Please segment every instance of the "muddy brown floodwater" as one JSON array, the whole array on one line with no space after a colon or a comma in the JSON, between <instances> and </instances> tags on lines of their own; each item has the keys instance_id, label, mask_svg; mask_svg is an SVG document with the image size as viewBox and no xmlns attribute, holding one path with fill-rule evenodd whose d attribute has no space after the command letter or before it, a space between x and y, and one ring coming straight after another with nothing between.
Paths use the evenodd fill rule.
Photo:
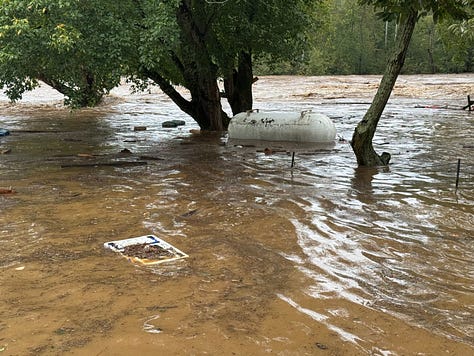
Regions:
<instances>
[{"instance_id":1,"label":"muddy brown floodwater","mask_svg":"<svg viewBox=\"0 0 474 356\"><path fill-rule=\"evenodd\" d=\"M255 85L256 108L268 110L313 110L329 115L335 123L340 137L332 148L294 147L276 143L236 144L219 135L196 133L197 126L160 93L130 95L125 86L117 89L99 108L71 112L61 106L61 97L45 86L26 96L23 102L11 106L3 96L0 101L0 127L11 131L0 142L0 164L0 187L16 192L0 195L0 355L201 355L465 355L474 354L474 196L474 114L460 109L474 92L474 74L437 76L401 76L374 138L377 149L391 152L393 164L383 169L358 169L348 142L376 89L379 77L262 77ZM102 246L105 242L154 233L188 254L190 258L154 266L136 265ZM163 129L160 123L170 119L184 119L187 125L174 129ZM457 159L462 159L459 186L455 192ZM291 169L291 151L296 151L295 166Z\"/></svg>"}]
</instances>

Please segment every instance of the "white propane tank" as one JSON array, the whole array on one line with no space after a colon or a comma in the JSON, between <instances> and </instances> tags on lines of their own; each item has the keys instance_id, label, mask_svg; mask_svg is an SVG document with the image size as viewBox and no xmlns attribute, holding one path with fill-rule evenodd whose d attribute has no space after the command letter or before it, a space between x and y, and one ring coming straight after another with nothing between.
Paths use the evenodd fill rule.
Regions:
<instances>
[{"instance_id":1,"label":"white propane tank","mask_svg":"<svg viewBox=\"0 0 474 356\"><path fill-rule=\"evenodd\" d=\"M329 117L322 114L314 113L310 111L296 112L268 112L266 113L256 110L236 114L231 120L228 129L229 139L246 140L280 141L330 143L334 141L336 136L336 129L334 124Z\"/></svg>"}]
</instances>

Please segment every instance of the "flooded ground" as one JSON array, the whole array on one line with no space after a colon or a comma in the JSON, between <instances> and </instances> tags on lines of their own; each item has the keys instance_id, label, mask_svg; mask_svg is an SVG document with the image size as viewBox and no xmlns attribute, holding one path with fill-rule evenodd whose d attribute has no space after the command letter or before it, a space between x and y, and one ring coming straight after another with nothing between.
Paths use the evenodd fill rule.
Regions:
<instances>
[{"instance_id":1,"label":"flooded ground","mask_svg":"<svg viewBox=\"0 0 474 356\"><path fill-rule=\"evenodd\" d=\"M331 149L285 147L278 144L237 145L218 135L196 133L197 126L159 93L132 95L122 86L99 108L71 112L60 105L61 97L44 87L26 96L24 102L11 106L3 96L0 103L0 127L12 132L0 140L0 162L0 188L16 190L15 194L0 194L0 355L127 355L131 354L222 355L466 355L474 353L474 202L473 114L458 109L467 104L466 96L474 93L474 74L442 76L401 76L375 137L376 149L392 152L392 165L383 169L358 169L348 141L377 87L379 77L263 77L255 85L256 108L268 110L294 110L313 109L331 116L341 137ZM162 265L146 267L134 264L103 247L104 242L155 233L191 257ZM163 129L160 123L170 119L186 119L187 125L177 129ZM459 186L455 192L457 159L462 159ZM295 166L290 169L292 150L296 150ZM146 126L146 131L134 131L134 126ZM265 155L264 148L271 148L275 154Z\"/></svg>"}]
</instances>

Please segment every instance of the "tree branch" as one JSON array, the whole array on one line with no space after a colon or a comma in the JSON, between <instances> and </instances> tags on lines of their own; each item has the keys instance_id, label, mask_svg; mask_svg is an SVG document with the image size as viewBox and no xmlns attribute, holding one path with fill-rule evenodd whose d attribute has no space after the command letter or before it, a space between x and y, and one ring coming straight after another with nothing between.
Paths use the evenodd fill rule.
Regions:
<instances>
[{"instance_id":1,"label":"tree branch","mask_svg":"<svg viewBox=\"0 0 474 356\"><path fill-rule=\"evenodd\" d=\"M183 111L189 115L193 116L194 111L192 103L184 98L171 84L171 83L159 74L158 72L146 69L145 68L142 72L146 77L154 81L167 96Z\"/></svg>"}]
</instances>

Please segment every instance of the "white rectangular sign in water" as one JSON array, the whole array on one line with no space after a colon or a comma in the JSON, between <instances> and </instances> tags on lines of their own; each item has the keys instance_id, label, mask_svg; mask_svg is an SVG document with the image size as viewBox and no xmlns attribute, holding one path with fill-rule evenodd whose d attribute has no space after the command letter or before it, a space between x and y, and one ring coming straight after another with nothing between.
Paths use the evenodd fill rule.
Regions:
<instances>
[{"instance_id":1,"label":"white rectangular sign in water","mask_svg":"<svg viewBox=\"0 0 474 356\"><path fill-rule=\"evenodd\" d=\"M122 240L112 241L104 243L104 247L119 253L124 257L133 262L137 262L146 265L153 265L177 260L189 257L188 255L170 244L154 235L146 235L144 236L136 237Z\"/></svg>"}]
</instances>

